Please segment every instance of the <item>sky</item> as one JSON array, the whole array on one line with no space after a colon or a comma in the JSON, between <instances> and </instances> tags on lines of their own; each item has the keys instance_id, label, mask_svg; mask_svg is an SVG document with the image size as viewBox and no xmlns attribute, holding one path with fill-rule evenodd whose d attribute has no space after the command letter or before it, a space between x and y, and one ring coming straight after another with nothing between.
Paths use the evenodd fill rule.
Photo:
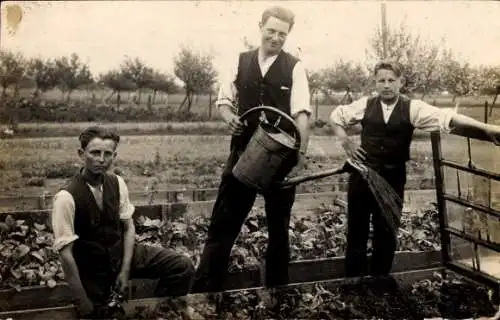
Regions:
<instances>
[{"instance_id":1,"label":"sky","mask_svg":"<svg viewBox=\"0 0 500 320\"><path fill-rule=\"evenodd\" d=\"M284 48L294 54L300 46L300 56L308 69L318 69L332 64L338 59L363 62L369 42L381 20L381 6L379 1L195 1L166 1L44 1L2 2L2 21L6 21L6 5L19 3L23 12L22 19L13 35L7 31L7 23L1 23L0 48L21 52L28 56L55 57L77 53L95 75L119 67L125 56L138 57L147 64L162 71L173 73L173 60L182 45L188 45L195 50L213 53L215 68L222 74L244 47L242 38L247 37L251 43L259 43L258 23L262 12L268 5L280 4L293 10L296 15L296 22ZM444 38L447 47L451 48L461 59L475 65L500 64L500 2L494 1L387 1L387 22L389 26L398 26L404 18L409 29L426 39L437 43Z\"/></svg>"}]
</instances>

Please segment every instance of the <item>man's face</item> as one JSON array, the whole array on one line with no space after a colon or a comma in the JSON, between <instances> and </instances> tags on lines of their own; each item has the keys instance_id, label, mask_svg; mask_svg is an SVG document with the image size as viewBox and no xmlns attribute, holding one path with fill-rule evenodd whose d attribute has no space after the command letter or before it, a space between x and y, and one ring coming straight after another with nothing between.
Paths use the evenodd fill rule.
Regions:
<instances>
[{"instance_id":1,"label":"man's face","mask_svg":"<svg viewBox=\"0 0 500 320\"><path fill-rule=\"evenodd\" d=\"M85 169L95 174L104 174L108 170L116 156L116 145L113 140L109 139L93 138L89 143L85 149L78 149L79 156L80 156L84 163Z\"/></svg>"},{"instance_id":2,"label":"man's face","mask_svg":"<svg viewBox=\"0 0 500 320\"><path fill-rule=\"evenodd\" d=\"M277 54L282 48L286 40L290 28L290 24L273 16L270 16L264 25L260 24L261 38L261 46L264 51L268 54Z\"/></svg>"},{"instance_id":3,"label":"man's face","mask_svg":"<svg viewBox=\"0 0 500 320\"><path fill-rule=\"evenodd\" d=\"M401 77L399 77L391 70L385 69L381 69L377 71L375 76L376 90L380 97L384 100L389 100L389 101L394 99L398 96L402 83Z\"/></svg>"}]
</instances>

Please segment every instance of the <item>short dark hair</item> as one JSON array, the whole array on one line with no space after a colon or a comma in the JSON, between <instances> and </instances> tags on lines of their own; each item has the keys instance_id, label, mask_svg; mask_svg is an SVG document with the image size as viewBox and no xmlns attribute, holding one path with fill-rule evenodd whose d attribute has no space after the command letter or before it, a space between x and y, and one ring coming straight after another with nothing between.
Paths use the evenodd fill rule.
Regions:
<instances>
[{"instance_id":1,"label":"short dark hair","mask_svg":"<svg viewBox=\"0 0 500 320\"><path fill-rule=\"evenodd\" d=\"M114 141L117 146L120 140L120 136L116 133L111 130L102 127L96 126L91 126L82 132L79 137L80 144L82 149L85 149L91 140L95 138L106 139L110 139Z\"/></svg>"},{"instance_id":2,"label":"short dark hair","mask_svg":"<svg viewBox=\"0 0 500 320\"><path fill-rule=\"evenodd\" d=\"M386 70L390 70L394 72L397 77L403 76L402 75L402 68L401 64L395 61L391 61L385 60L377 63L374 68L373 74L375 75L379 72L378 71L383 69Z\"/></svg>"},{"instance_id":3,"label":"short dark hair","mask_svg":"<svg viewBox=\"0 0 500 320\"><path fill-rule=\"evenodd\" d=\"M294 13L290 10L286 8L279 6L274 6L267 9L262 13L262 17L261 22L263 26L271 16L284 21L290 24L289 30L291 30L293 26L295 21L295 17Z\"/></svg>"}]
</instances>

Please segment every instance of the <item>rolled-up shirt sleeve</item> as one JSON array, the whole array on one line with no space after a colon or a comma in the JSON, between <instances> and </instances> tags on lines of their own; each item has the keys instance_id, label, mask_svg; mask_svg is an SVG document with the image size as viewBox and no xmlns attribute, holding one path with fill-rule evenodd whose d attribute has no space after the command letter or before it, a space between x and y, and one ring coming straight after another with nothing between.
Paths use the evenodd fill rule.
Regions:
<instances>
[{"instance_id":1,"label":"rolled-up shirt sleeve","mask_svg":"<svg viewBox=\"0 0 500 320\"><path fill-rule=\"evenodd\" d=\"M59 252L62 248L78 239L78 237L75 233L74 225L75 211L75 205L74 200L71 194L64 190L62 190L55 194L53 200L53 204L51 216L51 221L54 237L53 249Z\"/></svg>"},{"instance_id":2,"label":"rolled-up shirt sleeve","mask_svg":"<svg viewBox=\"0 0 500 320\"><path fill-rule=\"evenodd\" d=\"M120 204L119 212L121 221L122 220L126 220L131 219L135 210L135 209L134 205L130 201L128 188L123 178L119 176L117 176L119 184Z\"/></svg>"},{"instance_id":3,"label":"rolled-up shirt sleeve","mask_svg":"<svg viewBox=\"0 0 500 320\"><path fill-rule=\"evenodd\" d=\"M363 119L367 104L367 97L363 97L347 105L340 105L333 110L330 115L330 122L343 128L347 128L360 123Z\"/></svg>"},{"instance_id":4,"label":"rolled-up shirt sleeve","mask_svg":"<svg viewBox=\"0 0 500 320\"><path fill-rule=\"evenodd\" d=\"M292 79L293 83L291 92L290 105L291 114L294 118L299 112L304 112L310 115L312 111L310 104L310 96L309 85L306 71L303 64L300 61L295 64L292 75Z\"/></svg>"},{"instance_id":5,"label":"rolled-up shirt sleeve","mask_svg":"<svg viewBox=\"0 0 500 320\"><path fill-rule=\"evenodd\" d=\"M238 60L234 61L229 61L229 63L225 69L220 84L219 82L219 87L217 99L215 103L217 109L222 105L230 105L233 109L237 108L235 103L237 91L234 81L236 80L237 74Z\"/></svg>"},{"instance_id":6,"label":"rolled-up shirt sleeve","mask_svg":"<svg viewBox=\"0 0 500 320\"><path fill-rule=\"evenodd\" d=\"M415 128L424 131L428 132L435 131L441 131L447 133L451 132L451 121L456 112L453 108L440 108L430 105L425 102L421 100L412 100L411 103L410 113L411 121Z\"/></svg>"}]
</instances>

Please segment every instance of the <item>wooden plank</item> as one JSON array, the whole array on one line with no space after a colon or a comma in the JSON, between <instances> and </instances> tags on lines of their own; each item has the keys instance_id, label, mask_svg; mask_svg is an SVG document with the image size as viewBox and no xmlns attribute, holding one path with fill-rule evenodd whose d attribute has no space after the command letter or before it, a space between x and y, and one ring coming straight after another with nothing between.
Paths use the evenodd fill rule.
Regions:
<instances>
[{"instance_id":1,"label":"wooden plank","mask_svg":"<svg viewBox=\"0 0 500 320\"><path fill-rule=\"evenodd\" d=\"M177 203L169 203L150 205L137 205L135 216L143 215L152 219L169 218L174 218L182 215L191 216L200 216L198 215L210 216L215 200L203 201ZM323 193L313 193L297 194L293 209L294 214L306 215L315 214L315 210L322 205L330 205L334 203L335 199L346 199L346 192L325 192ZM435 194L434 190L416 190L405 192L405 207L410 208L419 208L424 206L435 199ZM5 216L9 214L16 217L22 217L27 219L33 214L42 217L49 214L49 210L34 210L30 211L0 212L0 220L3 220ZM255 207L262 208L264 203L261 196L255 201Z\"/></svg>"},{"instance_id":2,"label":"wooden plank","mask_svg":"<svg viewBox=\"0 0 500 320\"><path fill-rule=\"evenodd\" d=\"M26 287L19 291L12 289L0 290L0 311L40 308L66 305L71 303L71 295L66 283L60 283L53 289L43 286ZM326 280L336 278L341 278L345 277L344 264L344 257L337 257L313 260L292 261L289 266L290 282L297 283ZM440 251L422 252L396 252L393 268L393 272L428 268L440 265ZM224 290L244 289L262 286L262 277L259 266L255 266L242 271L229 274L224 286ZM148 298L153 296L156 280L138 279L132 281L131 288L131 299Z\"/></svg>"},{"instance_id":3,"label":"wooden plank","mask_svg":"<svg viewBox=\"0 0 500 320\"><path fill-rule=\"evenodd\" d=\"M52 288L45 286L40 286L22 287L20 291L14 289L0 290L0 311L18 310L62 306L72 303L72 294L69 288L65 282L58 284L56 287Z\"/></svg>"},{"instance_id":4,"label":"wooden plank","mask_svg":"<svg viewBox=\"0 0 500 320\"><path fill-rule=\"evenodd\" d=\"M153 193L149 192L131 191L129 195L132 202L136 204L154 204L159 202L164 203L203 201L215 200L217 193L217 188L202 188L198 189L174 190L158 190ZM0 211L10 211L34 209L47 209L51 208L53 194L46 194L45 196L39 195L23 195L8 197L0 197ZM297 193L307 193L313 186L315 192L343 191L347 191L347 181L340 181L335 183L330 183L302 184L297 186ZM417 179L413 178L408 180L406 186L406 190L423 190L431 188L434 184L433 179L429 178Z\"/></svg>"},{"instance_id":5,"label":"wooden plank","mask_svg":"<svg viewBox=\"0 0 500 320\"><path fill-rule=\"evenodd\" d=\"M45 308L41 308L26 310L8 311L4 312L0 312L0 319L4 320L8 319L17 320L70 320L74 319L77 320L76 308L72 305L65 305L67 306Z\"/></svg>"},{"instance_id":6,"label":"wooden plank","mask_svg":"<svg viewBox=\"0 0 500 320\"><path fill-rule=\"evenodd\" d=\"M71 305L66 305L61 307L16 311L0 312L0 319L11 317L16 320L31 320L52 319L57 320L61 319L70 320L76 320L75 308ZM430 278L436 273L442 272L444 268L429 268L425 269L390 273L402 287L418 281ZM286 286L290 288L300 287L312 289L314 285L319 284L326 289L332 289L344 283L355 283L361 280L361 278L354 278L342 279L332 279L324 281L304 283L296 283ZM127 316L133 315L136 307L146 307L153 308L164 299L160 298L144 298L142 299L133 299L124 304L125 311ZM206 300L206 295L198 294L191 294L187 296L188 303L194 303ZM248 291L260 291L263 287L247 288ZM233 292L239 290L231 290L229 292Z\"/></svg>"}]
</instances>

